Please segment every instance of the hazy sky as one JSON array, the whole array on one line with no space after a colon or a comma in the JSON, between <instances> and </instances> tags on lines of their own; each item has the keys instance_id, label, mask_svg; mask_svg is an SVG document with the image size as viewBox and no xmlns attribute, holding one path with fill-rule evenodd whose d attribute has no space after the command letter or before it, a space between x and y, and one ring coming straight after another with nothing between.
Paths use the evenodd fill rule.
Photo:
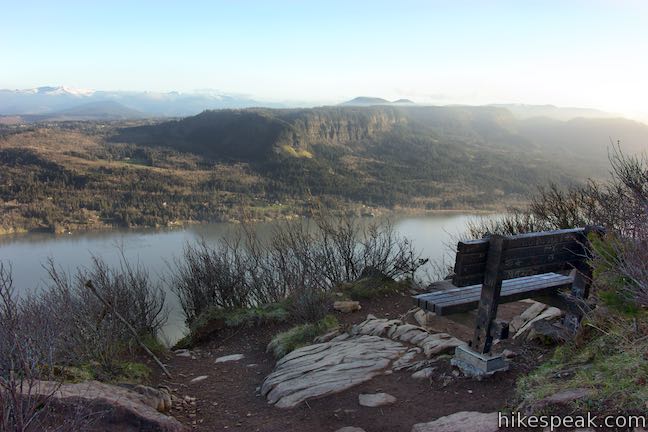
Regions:
<instances>
[{"instance_id":1,"label":"hazy sky","mask_svg":"<svg viewBox=\"0 0 648 432\"><path fill-rule=\"evenodd\" d=\"M641 118L648 118L648 1L597 0L433 1L334 1L187 1L63 1L0 0L0 88L21 88L54 85L111 90L187 91L206 88L251 95L260 99L335 102L359 95L405 98L428 103L483 103L516 102L595 107Z\"/></svg>"}]
</instances>

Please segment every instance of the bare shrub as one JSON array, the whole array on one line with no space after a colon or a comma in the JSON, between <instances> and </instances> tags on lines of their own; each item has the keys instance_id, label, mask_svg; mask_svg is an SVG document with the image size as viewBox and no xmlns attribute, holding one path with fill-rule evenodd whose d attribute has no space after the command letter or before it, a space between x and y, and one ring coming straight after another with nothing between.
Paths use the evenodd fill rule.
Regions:
<instances>
[{"instance_id":1,"label":"bare shrub","mask_svg":"<svg viewBox=\"0 0 648 432\"><path fill-rule=\"evenodd\" d=\"M42 380L59 380L53 374L56 354L59 348L57 344L58 330L43 304L33 298L17 298L11 274L11 266L0 262L0 431L19 432L48 430L65 431L81 430L91 422L90 417L81 411L71 413L63 419L53 419L50 415L50 405L54 391L42 392L40 388ZM59 388L57 383L52 389Z\"/></svg>"},{"instance_id":2,"label":"bare shrub","mask_svg":"<svg viewBox=\"0 0 648 432\"><path fill-rule=\"evenodd\" d=\"M197 244L186 244L183 251L183 260L175 260L175 271L172 278L172 288L178 297L188 322L192 321L203 311L208 307L213 306L224 308L238 308L250 306L250 301L247 290L244 269L240 264L243 259L237 247L232 248L231 244L225 241L213 248L202 241Z\"/></svg>"},{"instance_id":3,"label":"bare shrub","mask_svg":"<svg viewBox=\"0 0 648 432\"><path fill-rule=\"evenodd\" d=\"M302 320L316 320L324 316L328 308L328 293L339 284L357 279L365 268L369 267L391 278L413 277L417 270L428 261L421 259L410 241L397 236L391 223L362 225L352 218L332 218L320 216L311 221L294 221L277 224L268 240L262 240L248 227L244 226L232 240L223 239L212 248L203 241L196 245L186 244L182 258L176 260L172 273L171 284L180 302L188 322L192 322L202 311L214 306L226 309L255 306L261 304L278 302L288 299L292 315Z\"/></svg>"},{"instance_id":4,"label":"bare shrub","mask_svg":"<svg viewBox=\"0 0 648 432\"><path fill-rule=\"evenodd\" d=\"M33 300L35 304L40 303L52 320L57 330L56 363L61 364L77 364L81 362L98 362L107 373L112 372L120 354L127 348L136 346L133 337L124 324L111 313L85 286L86 281L90 280L101 295L111 303L114 307L137 331L141 337L155 338L165 322L167 314L164 306L165 294L161 287L153 284L147 271L139 265L132 266L123 259L119 268L110 268L99 258L93 257L91 268L79 269L74 276L56 268L55 264L50 260L46 268L49 274L51 282L38 300Z\"/></svg>"}]
</instances>

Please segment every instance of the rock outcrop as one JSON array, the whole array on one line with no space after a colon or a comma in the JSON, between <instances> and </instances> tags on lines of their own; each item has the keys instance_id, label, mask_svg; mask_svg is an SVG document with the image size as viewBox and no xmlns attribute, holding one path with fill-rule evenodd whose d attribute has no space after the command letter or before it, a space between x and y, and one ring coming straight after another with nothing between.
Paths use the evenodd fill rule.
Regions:
<instances>
[{"instance_id":1,"label":"rock outcrop","mask_svg":"<svg viewBox=\"0 0 648 432\"><path fill-rule=\"evenodd\" d=\"M429 333L425 328L409 324L404 324L399 320L379 319L372 315L368 315L366 320L354 326L351 331L351 334L360 335L369 335L386 337L394 340L411 344L420 347L423 351L425 356L429 357L447 352L451 352L458 346L467 344L466 343L445 333Z\"/></svg>"},{"instance_id":2,"label":"rock outcrop","mask_svg":"<svg viewBox=\"0 0 648 432\"><path fill-rule=\"evenodd\" d=\"M380 375L400 370L416 371L429 365L430 361L422 359L423 355L430 357L448 351L466 343L444 333L432 334L421 327L403 323L399 320L379 319L369 314L366 320L354 326L349 333L340 334L333 332L317 340L321 342L292 351L278 361L274 371L265 379L261 387L261 394L266 397L269 403L281 408L293 408L308 399L321 397L342 391ZM428 370L425 376L429 377L433 370Z\"/></svg>"},{"instance_id":3,"label":"rock outcrop","mask_svg":"<svg viewBox=\"0 0 648 432\"><path fill-rule=\"evenodd\" d=\"M142 431L159 432L183 432L189 429L173 418L160 412L171 408L170 395L163 396L161 391L144 386L134 386L133 389L92 381L75 384L62 384L51 381L39 381L31 391L32 396L51 397L50 401L53 410L60 410L64 412L76 412L78 406L82 406L94 414L90 416L92 420L92 429L105 430L116 430L128 432Z\"/></svg>"},{"instance_id":4,"label":"rock outcrop","mask_svg":"<svg viewBox=\"0 0 648 432\"><path fill-rule=\"evenodd\" d=\"M266 397L269 403L281 408L292 408L311 398L316 398L339 392L371 379L376 376L391 371L391 363L407 351L407 347L397 342L375 336L360 336L350 339L311 345L293 351L279 360L274 371L265 379L261 387L261 394Z\"/></svg>"}]
</instances>

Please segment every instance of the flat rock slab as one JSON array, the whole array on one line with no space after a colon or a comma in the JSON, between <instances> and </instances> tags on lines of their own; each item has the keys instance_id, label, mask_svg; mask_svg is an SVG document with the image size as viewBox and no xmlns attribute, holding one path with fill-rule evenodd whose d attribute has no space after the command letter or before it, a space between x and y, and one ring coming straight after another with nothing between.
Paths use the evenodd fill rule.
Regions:
<instances>
[{"instance_id":1,"label":"flat rock slab","mask_svg":"<svg viewBox=\"0 0 648 432\"><path fill-rule=\"evenodd\" d=\"M346 426L348 427L344 427L337 430L334 432L365 432L365 430L361 428Z\"/></svg>"},{"instance_id":2,"label":"flat rock slab","mask_svg":"<svg viewBox=\"0 0 648 432\"><path fill-rule=\"evenodd\" d=\"M376 336L363 335L346 339L311 345L293 351L278 361L273 372L267 376L261 387L261 394L266 397L269 403L281 408L293 408L308 399L317 398L340 392L390 371L393 362L401 357L408 349L404 344Z\"/></svg>"},{"instance_id":3,"label":"flat rock slab","mask_svg":"<svg viewBox=\"0 0 648 432\"><path fill-rule=\"evenodd\" d=\"M232 354L234 355L229 355L220 357L215 360L215 363L221 363L234 361L238 361L244 358L244 354Z\"/></svg>"},{"instance_id":4,"label":"flat rock slab","mask_svg":"<svg viewBox=\"0 0 648 432\"><path fill-rule=\"evenodd\" d=\"M385 393L376 393L374 394L360 394L358 398L360 406L369 407L380 407L393 404L398 400L395 397L389 394Z\"/></svg>"},{"instance_id":5,"label":"flat rock slab","mask_svg":"<svg viewBox=\"0 0 648 432\"><path fill-rule=\"evenodd\" d=\"M498 413L459 412L448 416L442 417L432 422L426 423L415 424L412 428L411 432L464 432L468 431L475 432L495 432L499 430L498 423Z\"/></svg>"},{"instance_id":6,"label":"flat rock slab","mask_svg":"<svg viewBox=\"0 0 648 432\"><path fill-rule=\"evenodd\" d=\"M89 381L76 384L62 384L51 381L37 381L31 392L31 396L51 397L52 406L55 411L60 407L65 412L77 409L80 405L84 405L97 414L96 419L92 413L92 430L115 430L131 432L144 430L154 432L183 432L191 430L172 417L165 415L158 411L160 403L153 395L137 390L138 385L132 390L122 387L94 381ZM156 389L151 389L150 393L154 393Z\"/></svg>"}]
</instances>

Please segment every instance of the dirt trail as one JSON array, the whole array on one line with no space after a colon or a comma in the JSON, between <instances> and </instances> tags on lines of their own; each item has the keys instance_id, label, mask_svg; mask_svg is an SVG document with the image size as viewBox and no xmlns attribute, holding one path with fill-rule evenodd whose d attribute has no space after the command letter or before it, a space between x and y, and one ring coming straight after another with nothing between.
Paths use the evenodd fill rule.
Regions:
<instances>
[{"instance_id":1,"label":"dirt trail","mask_svg":"<svg viewBox=\"0 0 648 432\"><path fill-rule=\"evenodd\" d=\"M175 378L171 383L158 374L153 383L168 385L178 397L196 398L195 403L171 412L177 419L199 431L320 432L332 432L344 426L358 426L369 432L409 432L413 424L431 421L439 417L461 411L493 412L504 408L513 393L516 376L525 373L541 359L542 351L533 347L513 347L520 355L513 363L511 370L481 382L456 376L447 360L440 361L434 377L429 380L414 380L409 372L399 372L379 377L341 393L314 400L290 410L275 408L258 395L258 388L265 377L272 371L275 361L265 350L267 344L274 335L288 327L286 324L224 331L213 340L196 350L194 359L189 357L169 356L167 362ZM380 317L398 318L412 307L409 296L396 295L362 302L362 311L344 315L339 314L338 319L347 326L364 320L368 312ZM398 399L394 405L380 408L365 408L358 405L358 393L387 392ZM471 328L437 317L432 324L436 331L445 331L465 340L471 336ZM501 308L501 318L510 318L529 305L514 303ZM243 353L244 360L215 364L216 357ZM191 379L203 375L209 376L200 382L190 383Z\"/></svg>"}]
</instances>

